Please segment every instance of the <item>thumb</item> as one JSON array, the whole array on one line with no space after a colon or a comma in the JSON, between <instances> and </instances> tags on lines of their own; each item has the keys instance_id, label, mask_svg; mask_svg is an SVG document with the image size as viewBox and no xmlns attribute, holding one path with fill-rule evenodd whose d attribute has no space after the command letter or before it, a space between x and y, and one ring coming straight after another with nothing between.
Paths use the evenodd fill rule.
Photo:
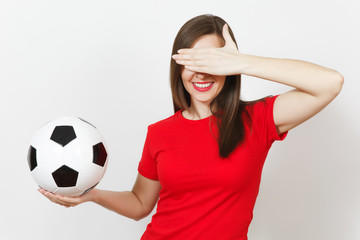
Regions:
<instances>
[{"instance_id":1,"label":"thumb","mask_svg":"<svg viewBox=\"0 0 360 240\"><path fill-rule=\"evenodd\" d=\"M222 33L223 35L224 40L225 38L225 46L223 47L229 47L238 49L237 48L237 47L230 34L228 25L226 24L224 24Z\"/></svg>"}]
</instances>

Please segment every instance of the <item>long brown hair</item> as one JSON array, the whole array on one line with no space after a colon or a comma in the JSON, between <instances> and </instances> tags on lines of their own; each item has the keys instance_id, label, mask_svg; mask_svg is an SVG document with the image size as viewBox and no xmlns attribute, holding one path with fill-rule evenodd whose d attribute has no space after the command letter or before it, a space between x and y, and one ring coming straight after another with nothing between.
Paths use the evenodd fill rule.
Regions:
<instances>
[{"instance_id":1,"label":"long brown hair","mask_svg":"<svg viewBox=\"0 0 360 240\"><path fill-rule=\"evenodd\" d=\"M226 159L236 147L244 141L245 133L245 128L244 124L250 124L250 116L244 106L253 102L245 102L240 99L241 79L241 75L226 76L223 88L210 104L210 109L213 115L217 117L218 135L219 156ZM222 34L223 27L226 22L221 18L217 16L207 14L195 17L186 22L179 31L174 41L172 55L176 54L179 49L184 48L190 48L193 43L200 37L207 34L216 34L224 40ZM182 83L181 74L182 66L178 64L171 58L170 69L170 81L173 101L174 111L189 109L191 103L191 99L189 94ZM230 26L229 31L232 38L236 44L236 41Z\"/></svg>"}]
</instances>

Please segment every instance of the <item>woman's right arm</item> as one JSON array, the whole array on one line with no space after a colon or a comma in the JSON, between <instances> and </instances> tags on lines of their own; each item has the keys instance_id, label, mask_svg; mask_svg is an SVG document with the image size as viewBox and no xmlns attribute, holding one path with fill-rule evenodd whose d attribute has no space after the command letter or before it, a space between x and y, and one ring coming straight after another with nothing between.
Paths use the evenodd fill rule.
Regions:
<instances>
[{"instance_id":1,"label":"woman's right arm","mask_svg":"<svg viewBox=\"0 0 360 240\"><path fill-rule=\"evenodd\" d=\"M67 197L51 193L43 189L38 190L51 201L66 207L72 207L85 202L92 201L112 211L114 211L126 217L128 217L137 221L149 215L155 206L159 196L159 192L161 187L159 181L149 179L139 174L133 187L132 191L125 191L119 192L95 189L94 189L79 197Z\"/></svg>"}]
</instances>

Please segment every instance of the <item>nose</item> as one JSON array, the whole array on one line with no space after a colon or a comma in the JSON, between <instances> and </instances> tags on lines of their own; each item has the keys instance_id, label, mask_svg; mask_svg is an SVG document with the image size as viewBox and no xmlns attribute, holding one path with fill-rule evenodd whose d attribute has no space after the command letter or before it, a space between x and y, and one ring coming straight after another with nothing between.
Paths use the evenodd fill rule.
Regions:
<instances>
[{"instance_id":1,"label":"nose","mask_svg":"<svg viewBox=\"0 0 360 240\"><path fill-rule=\"evenodd\" d=\"M196 72L195 75L196 77L202 80L206 78L208 75L209 77L209 74Z\"/></svg>"}]
</instances>

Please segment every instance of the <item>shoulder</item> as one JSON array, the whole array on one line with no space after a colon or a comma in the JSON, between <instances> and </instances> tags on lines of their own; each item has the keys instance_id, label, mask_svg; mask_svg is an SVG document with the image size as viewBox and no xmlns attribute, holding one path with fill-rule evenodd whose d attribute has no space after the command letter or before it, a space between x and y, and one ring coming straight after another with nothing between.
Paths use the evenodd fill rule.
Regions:
<instances>
[{"instance_id":1,"label":"shoulder","mask_svg":"<svg viewBox=\"0 0 360 240\"><path fill-rule=\"evenodd\" d=\"M255 117L255 115L258 115L262 113L268 109L272 109L272 108L274 104L275 100L279 95L270 95L259 99L245 102L245 108L249 113L251 115Z\"/></svg>"},{"instance_id":2,"label":"shoulder","mask_svg":"<svg viewBox=\"0 0 360 240\"><path fill-rule=\"evenodd\" d=\"M172 115L164 119L162 119L149 125L148 126L148 131L156 132L163 131L169 131L167 130L174 128L177 123L179 119L179 115L180 111L177 111Z\"/></svg>"},{"instance_id":3,"label":"shoulder","mask_svg":"<svg viewBox=\"0 0 360 240\"><path fill-rule=\"evenodd\" d=\"M265 97L258 99L250 101L242 101L243 108L242 115L242 119L249 125L257 124L258 123L268 119L268 118L272 118L273 108L273 107L275 100L279 95L270 95Z\"/></svg>"}]
</instances>

